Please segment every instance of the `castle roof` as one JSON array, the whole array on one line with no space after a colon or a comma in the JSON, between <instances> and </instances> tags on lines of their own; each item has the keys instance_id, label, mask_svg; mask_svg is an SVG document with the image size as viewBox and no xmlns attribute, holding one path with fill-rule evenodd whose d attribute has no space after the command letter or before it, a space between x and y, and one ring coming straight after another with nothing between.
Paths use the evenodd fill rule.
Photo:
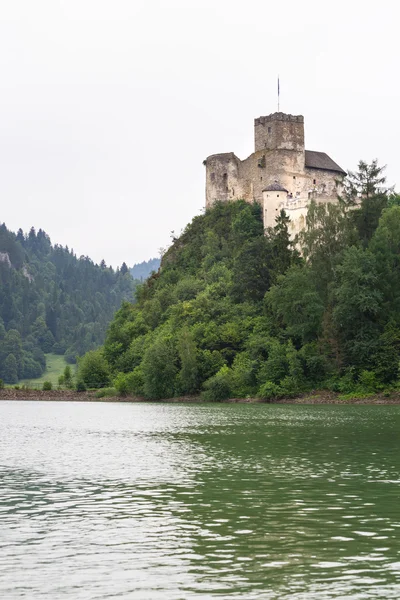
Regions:
<instances>
[{"instance_id":1,"label":"castle roof","mask_svg":"<svg viewBox=\"0 0 400 600\"><path fill-rule=\"evenodd\" d=\"M305 150L305 166L309 168L332 171L337 172L343 175L347 175L347 173L325 153L321 152Z\"/></svg>"},{"instance_id":2,"label":"castle roof","mask_svg":"<svg viewBox=\"0 0 400 600\"><path fill-rule=\"evenodd\" d=\"M288 193L288 190L287 190L283 187L276 181L275 182L269 185L261 191L280 191Z\"/></svg>"}]
</instances>

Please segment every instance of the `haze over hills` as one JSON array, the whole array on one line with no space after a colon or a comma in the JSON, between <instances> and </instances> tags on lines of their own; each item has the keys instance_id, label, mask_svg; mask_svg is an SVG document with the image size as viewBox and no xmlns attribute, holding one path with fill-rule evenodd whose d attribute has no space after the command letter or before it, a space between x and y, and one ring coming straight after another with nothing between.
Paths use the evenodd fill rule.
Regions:
<instances>
[{"instance_id":1,"label":"haze over hills","mask_svg":"<svg viewBox=\"0 0 400 600\"><path fill-rule=\"evenodd\" d=\"M158 271L160 264L160 259L156 258L152 258L147 261L144 261L140 263L134 264L130 271L133 278L142 281L146 279L154 271Z\"/></svg>"}]
</instances>

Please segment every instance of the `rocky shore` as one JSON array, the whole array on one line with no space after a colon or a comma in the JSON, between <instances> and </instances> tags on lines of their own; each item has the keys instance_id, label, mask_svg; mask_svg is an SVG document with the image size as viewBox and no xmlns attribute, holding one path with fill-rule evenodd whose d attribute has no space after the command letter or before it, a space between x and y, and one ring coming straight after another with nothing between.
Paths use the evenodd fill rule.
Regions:
<instances>
[{"instance_id":1,"label":"rocky shore","mask_svg":"<svg viewBox=\"0 0 400 600\"><path fill-rule=\"evenodd\" d=\"M223 403L250 403L293 404L304 404L308 405L317 404L335 404L339 405L350 404L391 405L400 404L400 392L394 392L389 395L385 394L380 394L368 395L364 397L344 398L339 395L332 392L324 391L317 391L312 393L302 395L298 397L267 401L257 398L234 398L223 401ZM95 391L77 392L73 390L55 390L47 391L28 389L22 389L6 388L0 390L0 400L9 401L65 401L88 402L155 402L142 397L127 396L97 397ZM200 396L185 396L160 400L157 402L166 403L195 403L204 402Z\"/></svg>"}]
</instances>

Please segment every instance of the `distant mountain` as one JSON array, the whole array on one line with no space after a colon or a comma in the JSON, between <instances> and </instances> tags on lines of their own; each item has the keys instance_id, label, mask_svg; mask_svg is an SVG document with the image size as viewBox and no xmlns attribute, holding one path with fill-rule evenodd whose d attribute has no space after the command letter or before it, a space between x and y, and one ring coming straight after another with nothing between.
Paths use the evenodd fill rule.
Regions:
<instances>
[{"instance_id":1,"label":"distant mountain","mask_svg":"<svg viewBox=\"0 0 400 600\"><path fill-rule=\"evenodd\" d=\"M133 278L139 280L144 280L148 278L150 274L154 271L158 271L160 264L160 259L156 258L151 258L153 259L136 264L129 270Z\"/></svg>"},{"instance_id":2,"label":"distant mountain","mask_svg":"<svg viewBox=\"0 0 400 600\"><path fill-rule=\"evenodd\" d=\"M53 246L48 235L40 229L37 233L33 227L27 235L20 229L17 234L9 231L4 223L0 227L0 378L9 383L16 383L19 379L40 377L46 366L44 353L54 353L65 356L68 362L75 362L76 357L103 344L108 325L116 311L124 300L134 301L134 294L137 283L133 280L125 263L117 271L107 266L103 260L99 266L86 256L77 257L73 251L58 245Z\"/></svg>"}]
</instances>

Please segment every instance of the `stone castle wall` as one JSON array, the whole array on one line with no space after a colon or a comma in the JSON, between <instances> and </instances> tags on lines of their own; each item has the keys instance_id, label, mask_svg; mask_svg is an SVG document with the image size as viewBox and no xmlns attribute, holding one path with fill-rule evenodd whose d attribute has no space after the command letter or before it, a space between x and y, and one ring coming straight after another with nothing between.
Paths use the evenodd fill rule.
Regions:
<instances>
[{"instance_id":1,"label":"stone castle wall","mask_svg":"<svg viewBox=\"0 0 400 600\"><path fill-rule=\"evenodd\" d=\"M284 209L295 222L295 231L303 223L307 210L307 203L312 200L336 202L338 190L337 183L343 176L338 172L307 167L305 165L304 128L304 118L300 116L286 115L282 113L276 113L267 117L256 118L254 123L255 139L255 152L242 161L233 153L216 154L208 157L205 162L206 168L206 207L210 207L214 202L243 199L249 202L256 201L263 205L265 226L273 225L278 206L283 201L288 202ZM263 190L277 181L288 193L284 198L281 192L278 204L271 200L272 196L267 197ZM293 200L298 200L298 205L294 205ZM269 208L268 202L273 203Z\"/></svg>"}]
</instances>

